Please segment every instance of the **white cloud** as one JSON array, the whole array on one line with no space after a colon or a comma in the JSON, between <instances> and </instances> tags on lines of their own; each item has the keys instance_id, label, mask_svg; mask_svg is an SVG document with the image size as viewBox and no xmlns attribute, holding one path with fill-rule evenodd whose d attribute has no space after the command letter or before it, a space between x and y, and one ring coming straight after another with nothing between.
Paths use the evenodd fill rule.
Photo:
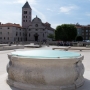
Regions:
<instances>
[{"instance_id":1,"label":"white cloud","mask_svg":"<svg viewBox=\"0 0 90 90\"><path fill-rule=\"evenodd\" d=\"M86 13L86 16L90 16L90 13Z\"/></svg>"},{"instance_id":2,"label":"white cloud","mask_svg":"<svg viewBox=\"0 0 90 90\"><path fill-rule=\"evenodd\" d=\"M72 13L70 12L78 7L76 6L63 6L61 7L60 8L60 12L63 13L67 14Z\"/></svg>"},{"instance_id":3,"label":"white cloud","mask_svg":"<svg viewBox=\"0 0 90 90\"><path fill-rule=\"evenodd\" d=\"M42 18L42 22L46 22L47 21L45 15L36 9L37 8L32 7L33 11L35 11L38 15L39 13L41 20Z\"/></svg>"},{"instance_id":4,"label":"white cloud","mask_svg":"<svg viewBox=\"0 0 90 90\"><path fill-rule=\"evenodd\" d=\"M47 9L47 10L53 12L53 10L48 8Z\"/></svg>"}]
</instances>

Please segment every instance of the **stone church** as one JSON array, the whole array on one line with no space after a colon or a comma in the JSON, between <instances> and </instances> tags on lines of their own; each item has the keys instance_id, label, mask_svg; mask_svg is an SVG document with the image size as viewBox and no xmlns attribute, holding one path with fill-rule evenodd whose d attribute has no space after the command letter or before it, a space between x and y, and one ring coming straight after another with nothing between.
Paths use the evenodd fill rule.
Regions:
<instances>
[{"instance_id":1,"label":"stone church","mask_svg":"<svg viewBox=\"0 0 90 90\"><path fill-rule=\"evenodd\" d=\"M32 10L28 2L26 0L26 2L22 8L22 27L26 29L27 35L27 41L47 41L51 39L49 38L48 37L49 34L54 34L54 30L55 31L48 22L44 23L43 23L41 19L36 16L33 20L32 17Z\"/></svg>"},{"instance_id":2,"label":"stone church","mask_svg":"<svg viewBox=\"0 0 90 90\"><path fill-rule=\"evenodd\" d=\"M36 16L33 20L32 17L32 10L28 2L26 2L22 8L22 26L19 25L21 24L18 24L14 23L14 24L9 22L9 23L4 24L0 22L0 43L6 43L15 42L19 42L34 41L41 41L39 42L44 41L51 41L51 39L47 37L49 36L47 35L54 34L54 30L55 31L48 22L44 23L41 21L41 19Z\"/></svg>"}]
</instances>

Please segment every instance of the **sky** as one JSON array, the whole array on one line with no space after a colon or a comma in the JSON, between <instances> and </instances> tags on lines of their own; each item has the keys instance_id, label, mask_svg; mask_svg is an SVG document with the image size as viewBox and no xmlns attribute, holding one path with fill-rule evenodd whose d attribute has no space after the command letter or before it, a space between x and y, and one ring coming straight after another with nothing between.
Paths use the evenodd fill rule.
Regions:
<instances>
[{"instance_id":1,"label":"sky","mask_svg":"<svg viewBox=\"0 0 90 90\"><path fill-rule=\"evenodd\" d=\"M43 23L47 22L50 23L53 28L56 28L56 26L64 24L74 24L78 23L82 25L86 25L90 24L90 0L0 0L0 22L4 24L5 23L16 23L21 25L22 19L22 8L26 1L28 1L32 9L32 19L36 17L36 15L41 19Z\"/></svg>"}]
</instances>

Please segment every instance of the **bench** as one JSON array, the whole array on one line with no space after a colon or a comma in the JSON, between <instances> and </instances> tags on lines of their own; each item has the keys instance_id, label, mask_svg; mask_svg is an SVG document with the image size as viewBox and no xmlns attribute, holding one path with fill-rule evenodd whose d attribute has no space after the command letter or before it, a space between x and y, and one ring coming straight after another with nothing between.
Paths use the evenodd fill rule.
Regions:
<instances>
[{"instance_id":1,"label":"bench","mask_svg":"<svg viewBox=\"0 0 90 90\"><path fill-rule=\"evenodd\" d=\"M79 51L86 50L90 50L90 49L86 48L75 48L71 47L73 48L69 47L65 47L67 48L52 48L52 50L58 49L62 49L66 51L71 50L81 50Z\"/></svg>"}]
</instances>

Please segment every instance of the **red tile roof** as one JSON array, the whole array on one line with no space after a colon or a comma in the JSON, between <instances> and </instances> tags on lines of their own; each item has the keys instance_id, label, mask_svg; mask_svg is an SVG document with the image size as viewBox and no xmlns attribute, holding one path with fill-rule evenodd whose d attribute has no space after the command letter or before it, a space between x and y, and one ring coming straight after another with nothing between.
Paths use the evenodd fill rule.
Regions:
<instances>
[{"instance_id":1,"label":"red tile roof","mask_svg":"<svg viewBox=\"0 0 90 90\"><path fill-rule=\"evenodd\" d=\"M7 23L5 24L1 24L0 27L14 27L23 28L19 25L21 24L15 24L11 23Z\"/></svg>"}]
</instances>

